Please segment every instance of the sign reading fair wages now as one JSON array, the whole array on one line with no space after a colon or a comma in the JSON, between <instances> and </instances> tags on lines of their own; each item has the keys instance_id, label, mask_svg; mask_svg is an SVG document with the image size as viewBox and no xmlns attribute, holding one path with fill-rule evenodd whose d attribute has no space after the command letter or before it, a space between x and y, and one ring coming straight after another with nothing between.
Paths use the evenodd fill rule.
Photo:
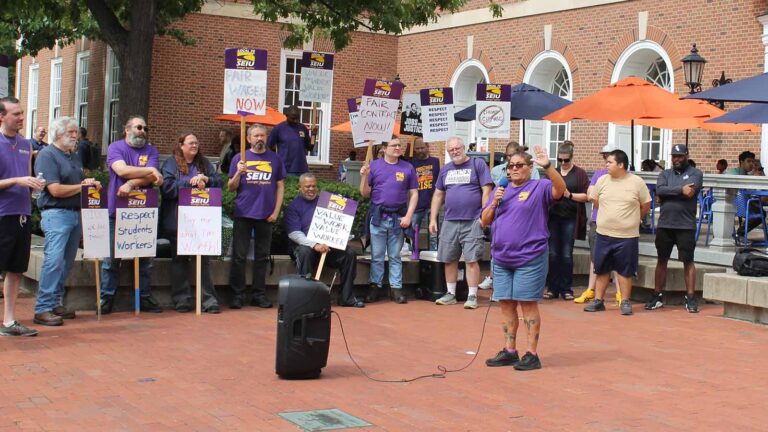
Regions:
<instances>
[{"instance_id":1,"label":"sign reading fair wages now","mask_svg":"<svg viewBox=\"0 0 768 432\"><path fill-rule=\"evenodd\" d=\"M334 56L331 54L316 52L303 52L301 66L301 71L299 95L299 100L307 102L331 103L331 94L333 82L333 62Z\"/></svg>"},{"instance_id":2,"label":"sign reading fair wages now","mask_svg":"<svg viewBox=\"0 0 768 432\"><path fill-rule=\"evenodd\" d=\"M221 228L222 224L221 203L222 191L218 188L207 188L203 189L181 188L179 194L177 244L177 255L221 255Z\"/></svg>"},{"instance_id":3,"label":"sign reading fair wages now","mask_svg":"<svg viewBox=\"0 0 768 432\"><path fill-rule=\"evenodd\" d=\"M390 81L371 79L366 79L361 104L359 108L360 117L359 122L365 140L388 142L393 136L399 102L402 91L402 84L397 81Z\"/></svg>"},{"instance_id":4,"label":"sign reading fair wages now","mask_svg":"<svg viewBox=\"0 0 768 432\"><path fill-rule=\"evenodd\" d=\"M156 256L156 249L158 218L158 191L154 189L137 189L131 191L126 197L116 197L115 228L115 245L114 249L116 258L152 257Z\"/></svg>"},{"instance_id":5,"label":"sign reading fair wages now","mask_svg":"<svg viewBox=\"0 0 768 432\"><path fill-rule=\"evenodd\" d=\"M420 90L421 103L422 109L422 125L423 138L425 142L444 141L454 135L454 114L453 95L452 88L448 87L442 88L432 88Z\"/></svg>"},{"instance_id":6,"label":"sign reading fair wages now","mask_svg":"<svg viewBox=\"0 0 768 432\"><path fill-rule=\"evenodd\" d=\"M497 138L510 138L511 89L511 86L506 84L477 84L476 103L476 131L478 137Z\"/></svg>"},{"instance_id":7,"label":"sign reading fair wages now","mask_svg":"<svg viewBox=\"0 0 768 432\"><path fill-rule=\"evenodd\" d=\"M347 245L354 221L357 208L357 202L342 196L323 191L320 193L318 201L307 236L308 239L317 243L324 244L334 249L345 250Z\"/></svg>"},{"instance_id":8,"label":"sign reading fair wages now","mask_svg":"<svg viewBox=\"0 0 768 432\"><path fill-rule=\"evenodd\" d=\"M264 115L266 111L267 77L267 51L262 49L240 48L226 48L225 53L224 95L223 114L236 114L243 112L259 115Z\"/></svg>"},{"instance_id":9,"label":"sign reading fair wages now","mask_svg":"<svg viewBox=\"0 0 768 432\"><path fill-rule=\"evenodd\" d=\"M81 189L81 212L83 236L83 257L93 259L105 258L110 256L110 244L109 219L106 190L99 190L94 186L87 186L83 185Z\"/></svg>"}]
</instances>

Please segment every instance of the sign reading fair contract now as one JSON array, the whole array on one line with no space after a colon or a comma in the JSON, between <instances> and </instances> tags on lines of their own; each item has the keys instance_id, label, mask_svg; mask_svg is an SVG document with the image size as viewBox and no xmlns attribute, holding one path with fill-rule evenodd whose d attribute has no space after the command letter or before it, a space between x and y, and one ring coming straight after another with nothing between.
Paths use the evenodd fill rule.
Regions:
<instances>
[{"instance_id":1,"label":"sign reading fair contract now","mask_svg":"<svg viewBox=\"0 0 768 432\"><path fill-rule=\"evenodd\" d=\"M267 51L262 49L240 48L226 48L225 54L224 100L223 114L236 114L243 112L259 115L265 115L266 111L267 79Z\"/></svg>"},{"instance_id":2,"label":"sign reading fair contract now","mask_svg":"<svg viewBox=\"0 0 768 432\"><path fill-rule=\"evenodd\" d=\"M156 256L156 249L158 218L158 191L154 189L137 189L130 192L126 197L116 197L115 228L115 245L114 249L116 258L152 257Z\"/></svg>"},{"instance_id":3,"label":"sign reading fair contract now","mask_svg":"<svg viewBox=\"0 0 768 432\"><path fill-rule=\"evenodd\" d=\"M107 202L106 190L99 190L94 186L88 186L84 185L81 189L81 211L83 236L83 257L87 259L98 259L110 256L110 245L109 218Z\"/></svg>"},{"instance_id":4,"label":"sign reading fair contract now","mask_svg":"<svg viewBox=\"0 0 768 432\"><path fill-rule=\"evenodd\" d=\"M366 79L362 100L359 109L359 124L365 140L388 142L392 138L397 117L397 112L403 86L400 82L370 79Z\"/></svg>"},{"instance_id":5,"label":"sign reading fair contract now","mask_svg":"<svg viewBox=\"0 0 768 432\"><path fill-rule=\"evenodd\" d=\"M222 219L221 210L222 193L220 188L193 189L189 188L181 188L179 192L177 248L177 255L221 255L221 224Z\"/></svg>"},{"instance_id":6,"label":"sign reading fair contract now","mask_svg":"<svg viewBox=\"0 0 768 432\"><path fill-rule=\"evenodd\" d=\"M355 201L342 196L323 191L320 193L313 217L307 236L308 239L317 243L324 244L334 249L345 250L347 245L354 221L358 203Z\"/></svg>"}]
</instances>

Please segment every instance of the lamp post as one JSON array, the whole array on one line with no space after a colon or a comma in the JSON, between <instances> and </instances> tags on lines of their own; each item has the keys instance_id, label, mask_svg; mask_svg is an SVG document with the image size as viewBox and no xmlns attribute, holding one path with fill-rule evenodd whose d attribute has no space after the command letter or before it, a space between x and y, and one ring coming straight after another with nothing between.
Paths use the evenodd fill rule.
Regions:
<instances>
[{"instance_id":1,"label":"lamp post","mask_svg":"<svg viewBox=\"0 0 768 432\"><path fill-rule=\"evenodd\" d=\"M702 81L704 67L706 60L698 54L698 50L695 43L694 43L688 56L680 60L683 66L685 85L689 87L691 95L702 91L701 85ZM712 80L712 86L716 87L733 82L725 77L724 71L721 71L721 78ZM710 103L724 110L724 101L710 101Z\"/></svg>"}]
</instances>

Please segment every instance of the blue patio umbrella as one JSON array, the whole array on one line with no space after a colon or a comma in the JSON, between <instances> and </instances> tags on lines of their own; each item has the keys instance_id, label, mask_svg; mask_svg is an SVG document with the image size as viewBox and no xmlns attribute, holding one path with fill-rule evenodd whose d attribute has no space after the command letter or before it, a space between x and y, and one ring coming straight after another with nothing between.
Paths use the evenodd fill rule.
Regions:
<instances>
[{"instance_id":1,"label":"blue patio umbrella","mask_svg":"<svg viewBox=\"0 0 768 432\"><path fill-rule=\"evenodd\" d=\"M706 121L705 123L768 123L768 103L754 103L730 112L724 115Z\"/></svg>"},{"instance_id":2,"label":"blue patio umbrella","mask_svg":"<svg viewBox=\"0 0 768 432\"><path fill-rule=\"evenodd\" d=\"M768 73L764 73L759 75L713 88L709 90L686 96L683 99L701 99L711 101L742 102L757 102L768 103Z\"/></svg>"}]
</instances>

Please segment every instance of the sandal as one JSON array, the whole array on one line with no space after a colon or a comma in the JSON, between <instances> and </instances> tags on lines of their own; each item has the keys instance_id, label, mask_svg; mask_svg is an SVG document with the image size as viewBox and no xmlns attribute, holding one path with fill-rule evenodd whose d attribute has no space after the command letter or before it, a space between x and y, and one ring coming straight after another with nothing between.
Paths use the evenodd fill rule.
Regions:
<instances>
[{"instance_id":1,"label":"sandal","mask_svg":"<svg viewBox=\"0 0 768 432\"><path fill-rule=\"evenodd\" d=\"M566 293L563 295L563 299L567 301L571 301L574 300L574 295L571 293Z\"/></svg>"},{"instance_id":2,"label":"sandal","mask_svg":"<svg viewBox=\"0 0 768 432\"><path fill-rule=\"evenodd\" d=\"M544 292L543 298L549 300L557 297L556 295L549 291L548 290L545 294Z\"/></svg>"}]
</instances>

